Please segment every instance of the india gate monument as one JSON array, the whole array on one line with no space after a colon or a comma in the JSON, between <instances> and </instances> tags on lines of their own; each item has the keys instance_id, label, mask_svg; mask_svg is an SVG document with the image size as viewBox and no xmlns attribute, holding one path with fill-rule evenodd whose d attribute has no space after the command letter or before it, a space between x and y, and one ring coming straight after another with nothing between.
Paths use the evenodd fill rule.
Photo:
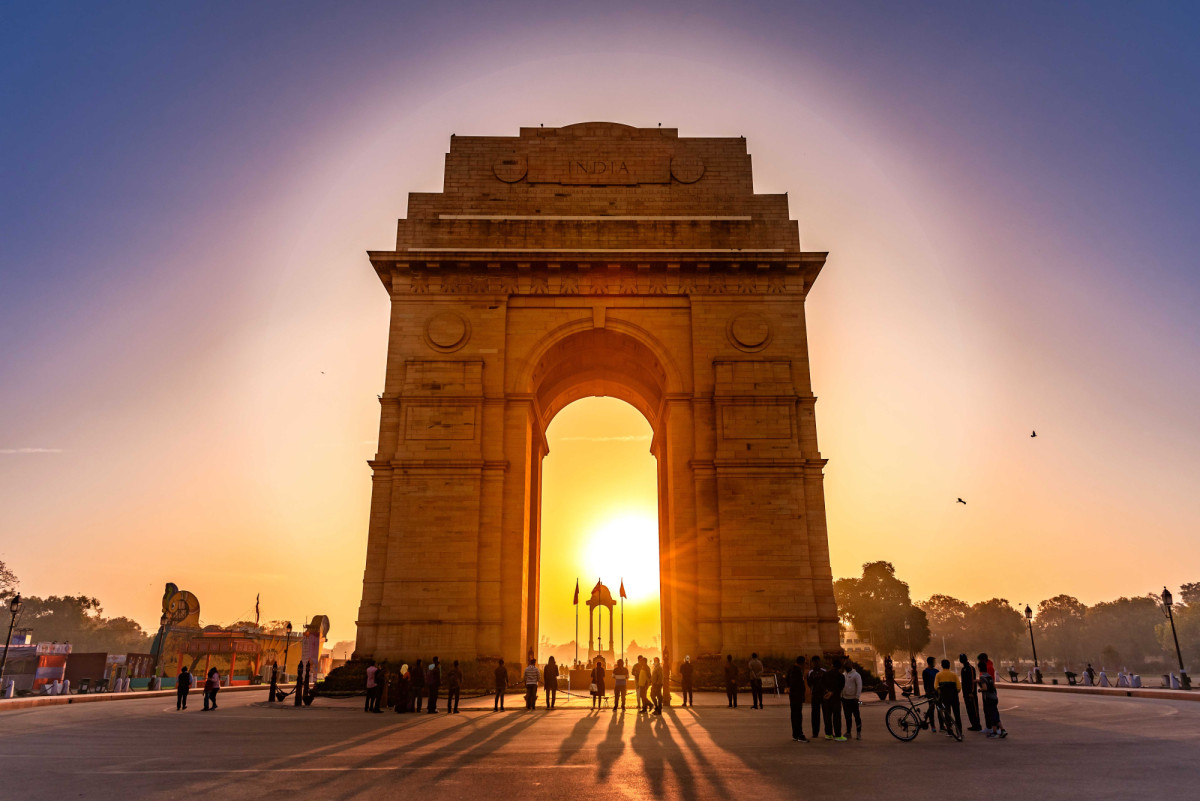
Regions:
<instances>
[{"instance_id":1,"label":"india gate monument","mask_svg":"<svg viewBox=\"0 0 1200 801\"><path fill-rule=\"evenodd\" d=\"M522 128L518 136L451 136L442 193L412 193L393 249L368 255L392 302L378 452L371 462L373 489L355 656L388 659L419 653L468 660L499 657L522 664L538 643L541 478L548 423L568 404L587 395L616 397L638 408L653 428L651 451L657 460L662 644L674 661L730 653L794 654L839 651L823 490L823 459L818 448L805 323L805 300L828 254L802 251L786 195L755 194L745 138L687 138L670 128L636 128L614 123L582 123L559 128Z\"/></svg>"}]
</instances>

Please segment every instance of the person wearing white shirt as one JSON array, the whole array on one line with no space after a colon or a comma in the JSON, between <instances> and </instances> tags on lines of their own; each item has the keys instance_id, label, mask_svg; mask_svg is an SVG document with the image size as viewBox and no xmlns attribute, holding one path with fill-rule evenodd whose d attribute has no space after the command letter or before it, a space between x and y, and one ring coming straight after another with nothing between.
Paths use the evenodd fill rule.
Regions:
<instances>
[{"instance_id":1,"label":"person wearing white shirt","mask_svg":"<svg viewBox=\"0 0 1200 801\"><path fill-rule=\"evenodd\" d=\"M862 723L860 713L860 700L862 689L862 677L854 668L853 663L847 662L844 669L845 673L845 684L841 693L841 700L846 726L846 732L848 737L852 717L856 727L856 739L861 740Z\"/></svg>"}]
</instances>

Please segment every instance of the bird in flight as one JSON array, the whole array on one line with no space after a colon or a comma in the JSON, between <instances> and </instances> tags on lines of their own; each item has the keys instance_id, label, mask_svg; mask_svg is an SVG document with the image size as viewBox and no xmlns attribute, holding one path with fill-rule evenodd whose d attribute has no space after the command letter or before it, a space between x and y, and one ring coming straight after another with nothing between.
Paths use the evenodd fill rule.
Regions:
<instances>
[{"instance_id":1,"label":"bird in flight","mask_svg":"<svg viewBox=\"0 0 1200 801\"><path fill-rule=\"evenodd\" d=\"M957 503L959 503L965 505L966 505L966 502L961 498L957 498Z\"/></svg>"},{"instance_id":2,"label":"bird in flight","mask_svg":"<svg viewBox=\"0 0 1200 801\"><path fill-rule=\"evenodd\" d=\"M1033 430L1031 434L1031 438L1033 438L1037 437L1036 430Z\"/></svg>"}]
</instances>

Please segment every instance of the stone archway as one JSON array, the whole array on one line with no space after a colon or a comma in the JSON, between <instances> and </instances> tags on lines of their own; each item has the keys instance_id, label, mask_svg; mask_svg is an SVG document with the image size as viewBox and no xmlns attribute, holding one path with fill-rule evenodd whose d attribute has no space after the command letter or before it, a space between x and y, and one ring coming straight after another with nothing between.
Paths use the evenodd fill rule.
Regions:
<instances>
[{"instance_id":1,"label":"stone archway","mask_svg":"<svg viewBox=\"0 0 1200 801\"><path fill-rule=\"evenodd\" d=\"M826 255L801 251L785 196L754 194L744 139L681 139L673 129L639 129L608 123L588 123L557 129L522 129L519 137L452 137L443 194L413 194L394 250L369 254L393 304L383 396L356 655L379 658L436 652L443 657L524 659L537 643L541 468L547 423L569 402L590 395L611 395L631 403L650 420L658 465L662 641L671 654L714 655L727 651L787 654L839 650L822 490L823 461L817 447L803 304Z\"/></svg>"}]
</instances>

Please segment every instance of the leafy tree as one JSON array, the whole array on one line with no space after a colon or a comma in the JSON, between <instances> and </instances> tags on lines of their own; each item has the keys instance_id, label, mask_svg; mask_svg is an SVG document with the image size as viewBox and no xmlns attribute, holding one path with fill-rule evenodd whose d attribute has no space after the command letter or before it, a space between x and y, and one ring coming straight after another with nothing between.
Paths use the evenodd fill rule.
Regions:
<instances>
[{"instance_id":1,"label":"leafy tree","mask_svg":"<svg viewBox=\"0 0 1200 801\"><path fill-rule=\"evenodd\" d=\"M1181 585L1180 592L1180 603L1191 606L1200 605L1200 582L1195 582L1191 583L1185 583Z\"/></svg>"},{"instance_id":2,"label":"leafy tree","mask_svg":"<svg viewBox=\"0 0 1200 801\"><path fill-rule=\"evenodd\" d=\"M1042 601L1038 605L1035 626L1039 644L1046 657L1068 669L1072 666L1081 667L1078 663L1081 657L1085 635L1086 606L1073 596L1062 594Z\"/></svg>"},{"instance_id":3,"label":"leafy tree","mask_svg":"<svg viewBox=\"0 0 1200 801\"><path fill-rule=\"evenodd\" d=\"M136 621L123 617L104 619L99 599L78 594L78 596L51 596L44 598L33 596L26 597L20 621L22 625L33 629L35 640L41 642L70 642L75 652L90 652L103 651L111 653L148 652L151 639Z\"/></svg>"},{"instance_id":4,"label":"leafy tree","mask_svg":"<svg viewBox=\"0 0 1200 801\"><path fill-rule=\"evenodd\" d=\"M1021 649L1022 636L1025 632L1025 620L1022 614L1012 607L1006 599L995 598L972 605L965 617L965 625L973 650L986 652L994 659L1016 659Z\"/></svg>"},{"instance_id":5,"label":"leafy tree","mask_svg":"<svg viewBox=\"0 0 1200 801\"><path fill-rule=\"evenodd\" d=\"M14 572L0 559L0 599L7 599L10 595L14 594L19 583L18 579Z\"/></svg>"},{"instance_id":6,"label":"leafy tree","mask_svg":"<svg viewBox=\"0 0 1200 801\"><path fill-rule=\"evenodd\" d=\"M947 595L935 594L926 601L917 604L927 615L932 644L936 647L943 644L948 654L955 654L966 647L966 619L971 607L965 602Z\"/></svg>"},{"instance_id":7,"label":"leafy tree","mask_svg":"<svg viewBox=\"0 0 1200 801\"><path fill-rule=\"evenodd\" d=\"M894 566L890 562L879 561L864 563L862 578L842 578L833 583L840 616L875 647L880 654L886 655L911 649L918 652L928 644L930 637L929 625L926 613L912 604L908 584L896 578ZM903 627L907 620L910 629Z\"/></svg>"},{"instance_id":8,"label":"leafy tree","mask_svg":"<svg viewBox=\"0 0 1200 801\"><path fill-rule=\"evenodd\" d=\"M1085 652L1087 660L1097 662L1109 670L1124 668L1135 670L1145 666L1150 659L1159 664L1165 660L1166 655L1156 629L1164 618L1160 600L1154 595L1131 598L1123 597L1112 601L1099 603L1089 608L1086 615L1087 632ZM1115 655L1121 662L1112 661ZM1111 649L1106 656L1105 648Z\"/></svg>"}]
</instances>

